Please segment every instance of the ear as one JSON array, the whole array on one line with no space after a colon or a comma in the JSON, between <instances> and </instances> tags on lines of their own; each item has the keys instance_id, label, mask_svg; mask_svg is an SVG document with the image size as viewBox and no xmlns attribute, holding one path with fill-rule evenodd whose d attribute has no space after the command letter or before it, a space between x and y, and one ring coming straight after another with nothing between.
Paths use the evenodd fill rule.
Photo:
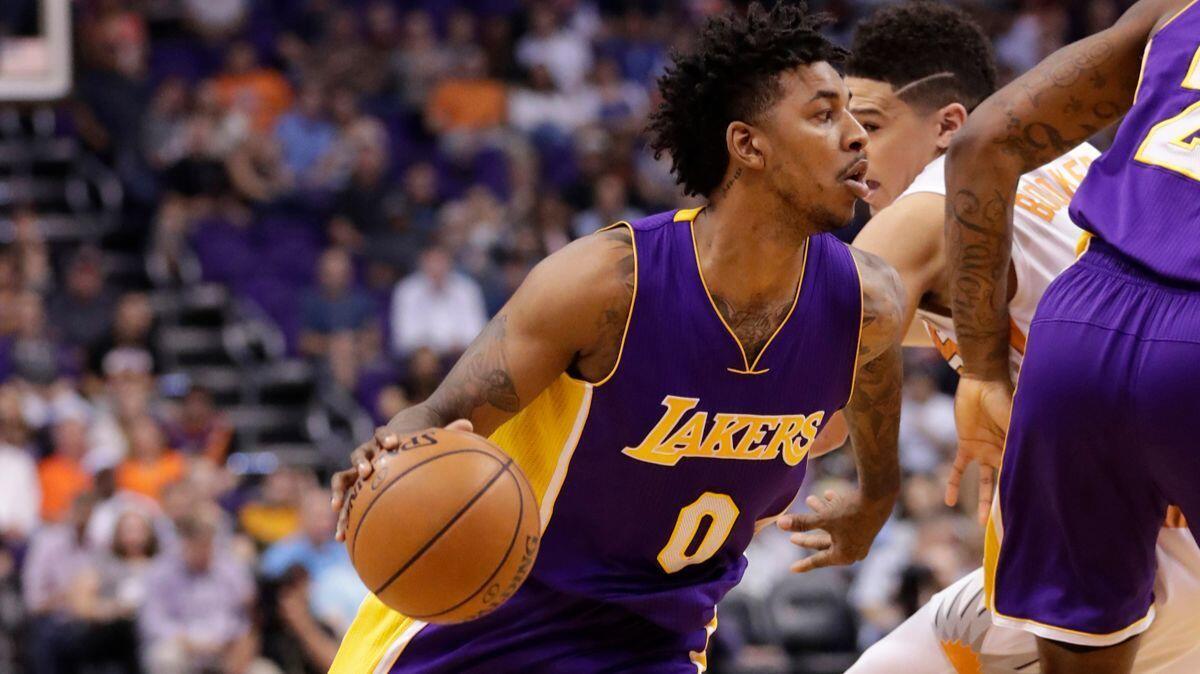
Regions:
<instances>
[{"instance_id":1,"label":"ear","mask_svg":"<svg viewBox=\"0 0 1200 674\"><path fill-rule=\"evenodd\" d=\"M727 149L730 156L730 163L734 166L755 169L761 169L765 167L765 157L763 152L768 144L759 129L740 121L734 121L727 126L726 137Z\"/></svg>"},{"instance_id":2,"label":"ear","mask_svg":"<svg viewBox=\"0 0 1200 674\"><path fill-rule=\"evenodd\" d=\"M955 102L947 105L935 112L939 125L939 129L937 141L938 148L943 152L947 150L953 137L966 123L968 113L965 107L960 103Z\"/></svg>"}]
</instances>

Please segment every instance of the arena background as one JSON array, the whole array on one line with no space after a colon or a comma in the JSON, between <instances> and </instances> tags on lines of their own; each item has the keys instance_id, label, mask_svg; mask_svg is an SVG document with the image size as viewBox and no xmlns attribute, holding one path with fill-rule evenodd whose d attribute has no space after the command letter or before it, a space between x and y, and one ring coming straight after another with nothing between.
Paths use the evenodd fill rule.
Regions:
<instances>
[{"instance_id":1,"label":"arena background","mask_svg":"<svg viewBox=\"0 0 1200 674\"><path fill-rule=\"evenodd\" d=\"M430 393L454 358L541 257L605 224L684 204L663 161L649 156L640 131L657 95L653 83L673 47L686 49L703 17L735 5L724 0L75 0L72 4L74 81L68 98L0 106L0 672L324 672L364 591L332 533L326 477L376 425ZM978 565L982 538L971 516L940 504L953 444L952 374L931 351L909 355L901 444L905 483L900 506L864 563L795 577L786 570L798 552L774 529L755 540L746 579L722 604L711 660L713 672L838 672L935 592ZM967 2L994 40L1005 82L1066 42L1110 24L1123 8L1119 1ZM38 33L38 0L0 2L0 40ZM832 0L813 4L836 17L828 34L845 45L856 21L880 2ZM805 491L854 478L851 458L841 453L814 462ZM178 634L208 647L180 648ZM186 573L185 556L207 571Z\"/></svg>"}]
</instances>

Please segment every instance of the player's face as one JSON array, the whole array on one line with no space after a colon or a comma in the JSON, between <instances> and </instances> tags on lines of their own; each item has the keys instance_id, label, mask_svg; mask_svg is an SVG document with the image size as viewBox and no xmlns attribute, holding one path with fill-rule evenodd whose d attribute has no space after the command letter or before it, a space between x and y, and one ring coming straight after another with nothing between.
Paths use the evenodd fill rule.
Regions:
<instances>
[{"instance_id":1,"label":"player's face","mask_svg":"<svg viewBox=\"0 0 1200 674\"><path fill-rule=\"evenodd\" d=\"M923 114L895 95L893 86L885 82L849 76L845 81L853 96L849 108L851 113L862 125L870 137L868 172L866 178L872 193L864 199L870 206L873 213L891 204L912 182L928 163L936 158L940 152L938 141L940 129L937 116L933 114Z\"/></svg>"},{"instance_id":2,"label":"player's face","mask_svg":"<svg viewBox=\"0 0 1200 674\"><path fill-rule=\"evenodd\" d=\"M866 197L868 190L862 179L866 170L866 133L846 109L850 95L840 75L826 62L798 68L780 76L783 97L765 113L760 126L767 141L767 148L764 152L766 175L772 189L797 217L827 231L844 226L852 218L855 200Z\"/></svg>"}]
</instances>

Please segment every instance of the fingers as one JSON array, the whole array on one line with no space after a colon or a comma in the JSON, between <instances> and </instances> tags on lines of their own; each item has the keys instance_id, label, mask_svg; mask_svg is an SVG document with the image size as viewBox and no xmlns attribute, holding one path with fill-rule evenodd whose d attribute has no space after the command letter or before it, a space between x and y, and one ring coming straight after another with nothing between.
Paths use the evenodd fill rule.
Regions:
<instances>
[{"instance_id":1,"label":"fingers","mask_svg":"<svg viewBox=\"0 0 1200 674\"><path fill-rule=\"evenodd\" d=\"M813 532L801 533L793 534L790 538L791 542L796 545L805 548L816 551L826 550L832 546L832 537L828 532L822 531L815 531Z\"/></svg>"},{"instance_id":2,"label":"fingers","mask_svg":"<svg viewBox=\"0 0 1200 674\"><path fill-rule=\"evenodd\" d=\"M990 513L995 491L995 471L991 466L980 466L979 489L978 520L981 525L986 526Z\"/></svg>"},{"instance_id":3,"label":"fingers","mask_svg":"<svg viewBox=\"0 0 1200 674\"><path fill-rule=\"evenodd\" d=\"M833 549L829 548L818 552L794 563L790 568L792 572L799 573L804 573L815 569L827 567L837 564L837 557Z\"/></svg>"},{"instance_id":4,"label":"fingers","mask_svg":"<svg viewBox=\"0 0 1200 674\"><path fill-rule=\"evenodd\" d=\"M957 454L953 464L951 473L948 479L945 497L945 505L952 507L956 506L958 502L961 481L966 468L970 461L966 454L960 450Z\"/></svg>"},{"instance_id":5,"label":"fingers","mask_svg":"<svg viewBox=\"0 0 1200 674\"><path fill-rule=\"evenodd\" d=\"M822 529L827 521L827 516L834 508L841 496L832 490L827 490L822 497L810 495L804 501L814 512L783 515L777 519L776 524L780 529L785 531L802 532L817 529Z\"/></svg>"},{"instance_id":6,"label":"fingers","mask_svg":"<svg viewBox=\"0 0 1200 674\"><path fill-rule=\"evenodd\" d=\"M399 447L400 441L399 435L394 431L386 426L377 429L374 436L374 443L368 443L368 445L373 444L372 449L377 448L382 451L391 451L395 450Z\"/></svg>"},{"instance_id":7,"label":"fingers","mask_svg":"<svg viewBox=\"0 0 1200 674\"><path fill-rule=\"evenodd\" d=\"M446 426L446 430L452 430L468 432L473 432L473 425L471 421L467 419L459 419L452 422Z\"/></svg>"},{"instance_id":8,"label":"fingers","mask_svg":"<svg viewBox=\"0 0 1200 674\"><path fill-rule=\"evenodd\" d=\"M349 506L349 500L345 498L345 495L358 479L358 472L355 467L338 472L333 476L332 481L334 495L331 504L338 513L338 519L335 531L335 540L343 541L345 537Z\"/></svg>"}]
</instances>

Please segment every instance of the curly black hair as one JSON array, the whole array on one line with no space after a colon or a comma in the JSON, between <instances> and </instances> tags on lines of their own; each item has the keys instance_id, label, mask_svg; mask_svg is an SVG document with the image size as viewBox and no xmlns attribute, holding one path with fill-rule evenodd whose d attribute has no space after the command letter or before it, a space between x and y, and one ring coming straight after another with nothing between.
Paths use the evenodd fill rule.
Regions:
<instances>
[{"instance_id":1,"label":"curly black hair","mask_svg":"<svg viewBox=\"0 0 1200 674\"><path fill-rule=\"evenodd\" d=\"M727 128L732 121L750 121L774 104L782 93L778 76L793 68L820 62L841 63L846 53L823 37L819 29L828 22L824 15L810 14L804 4L778 4L768 12L755 2L744 15L728 14L710 19L700 34L696 49L689 54L672 53L672 64L657 82L664 101L652 115L648 128L656 158L667 152L677 181L688 195L709 195L720 183L728 166L729 156L725 139Z\"/></svg>"},{"instance_id":2,"label":"curly black hair","mask_svg":"<svg viewBox=\"0 0 1200 674\"><path fill-rule=\"evenodd\" d=\"M898 91L910 87L901 94L901 99L929 110L958 101L970 111L995 91L997 77L995 57L990 42L979 25L965 12L953 6L930 0L915 0L881 8L857 27L846 67L846 75L888 82Z\"/></svg>"}]
</instances>

